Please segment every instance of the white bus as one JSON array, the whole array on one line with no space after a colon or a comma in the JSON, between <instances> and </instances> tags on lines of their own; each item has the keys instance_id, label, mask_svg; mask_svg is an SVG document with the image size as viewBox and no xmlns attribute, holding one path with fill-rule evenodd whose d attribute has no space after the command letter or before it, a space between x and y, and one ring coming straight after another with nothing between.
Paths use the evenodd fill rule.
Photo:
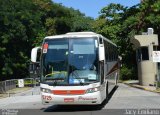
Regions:
<instances>
[{"instance_id":1,"label":"white bus","mask_svg":"<svg viewBox=\"0 0 160 115\"><path fill-rule=\"evenodd\" d=\"M43 104L51 103L56 104L63 104L63 105L67 104L92 105L96 105L100 104L107 98L110 91L114 88L117 83L118 75L119 75L118 60L117 46L109 40L102 36L102 35L91 32L72 32L61 35L58 35L45 37L43 42L42 47L36 47L32 49L31 56L31 61L36 64L37 58L37 53L39 48L41 51L40 65L41 71L40 79L41 81L40 85L41 91L41 96Z\"/></svg>"}]
</instances>

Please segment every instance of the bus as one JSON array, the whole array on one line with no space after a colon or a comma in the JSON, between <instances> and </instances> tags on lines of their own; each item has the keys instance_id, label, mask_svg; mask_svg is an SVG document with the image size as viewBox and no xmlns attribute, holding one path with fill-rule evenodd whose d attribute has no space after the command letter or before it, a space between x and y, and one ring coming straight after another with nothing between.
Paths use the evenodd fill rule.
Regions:
<instances>
[{"instance_id":1,"label":"bus","mask_svg":"<svg viewBox=\"0 0 160 115\"><path fill-rule=\"evenodd\" d=\"M93 32L70 32L62 35L48 36L44 38L43 42L41 47L36 47L32 49L31 54L31 63L37 63L38 53L36 52L41 51L40 58L40 84L42 104L46 104L71 105L100 105L103 101L107 99L108 95L117 84L119 73L119 62L118 56L117 45L112 42L108 39L101 35Z\"/></svg>"}]
</instances>

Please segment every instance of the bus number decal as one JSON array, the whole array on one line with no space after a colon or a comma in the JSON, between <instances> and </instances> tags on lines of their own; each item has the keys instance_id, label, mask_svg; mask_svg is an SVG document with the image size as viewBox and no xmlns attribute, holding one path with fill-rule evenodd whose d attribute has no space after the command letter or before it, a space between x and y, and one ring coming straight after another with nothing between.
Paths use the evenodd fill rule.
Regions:
<instances>
[{"instance_id":1,"label":"bus number decal","mask_svg":"<svg viewBox=\"0 0 160 115\"><path fill-rule=\"evenodd\" d=\"M42 95L42 97L43 99L49 101L53 99L51 98L53 97L49 96Z\"/></svg>"}]
</instances>

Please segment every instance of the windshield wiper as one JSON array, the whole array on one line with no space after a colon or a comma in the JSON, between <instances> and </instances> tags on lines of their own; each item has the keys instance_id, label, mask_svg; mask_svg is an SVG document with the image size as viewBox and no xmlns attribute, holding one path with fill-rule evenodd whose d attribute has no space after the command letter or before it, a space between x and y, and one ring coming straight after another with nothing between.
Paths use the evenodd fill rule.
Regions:
<instances>
[{"instance_id":1,"label":"windshield wiper","mask_svg":"<svg viewBox=\"0 0 160 115\"><path fill-rule=\"evenodd\" d=\"M45 78L45 80L65 80L62 78Z\"/></svg>"},{"instance_id":2,"label":"windshield wiper","mask_svg":"<svg viewBox=\"0 0 160 115\"><path fill-rule=\"evenodd\" d=\"M49 83L50 81L53 86L56 86L59 80L60 81L64 81L64 79L62 78L47 78L45 79L46 81L49 80ZM52 83L53 83L54 84L52 84Z\"/></svg>"}]
</instances>

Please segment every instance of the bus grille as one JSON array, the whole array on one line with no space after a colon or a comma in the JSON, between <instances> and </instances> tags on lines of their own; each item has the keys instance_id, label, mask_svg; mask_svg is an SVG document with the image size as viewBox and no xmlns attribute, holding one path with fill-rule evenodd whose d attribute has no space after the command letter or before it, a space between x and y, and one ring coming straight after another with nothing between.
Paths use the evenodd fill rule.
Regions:
<instances>
[{"instance_id":1,"label":"bus grille","mask_svg":"<svg viewBox=\"0 0 160 115\"><path fill-rule=\"evenodd\" d=\"M86 91L84 90L54 90L51 92L55 95L81 95L85 94Z\"/></svg>"}]
</instances>

